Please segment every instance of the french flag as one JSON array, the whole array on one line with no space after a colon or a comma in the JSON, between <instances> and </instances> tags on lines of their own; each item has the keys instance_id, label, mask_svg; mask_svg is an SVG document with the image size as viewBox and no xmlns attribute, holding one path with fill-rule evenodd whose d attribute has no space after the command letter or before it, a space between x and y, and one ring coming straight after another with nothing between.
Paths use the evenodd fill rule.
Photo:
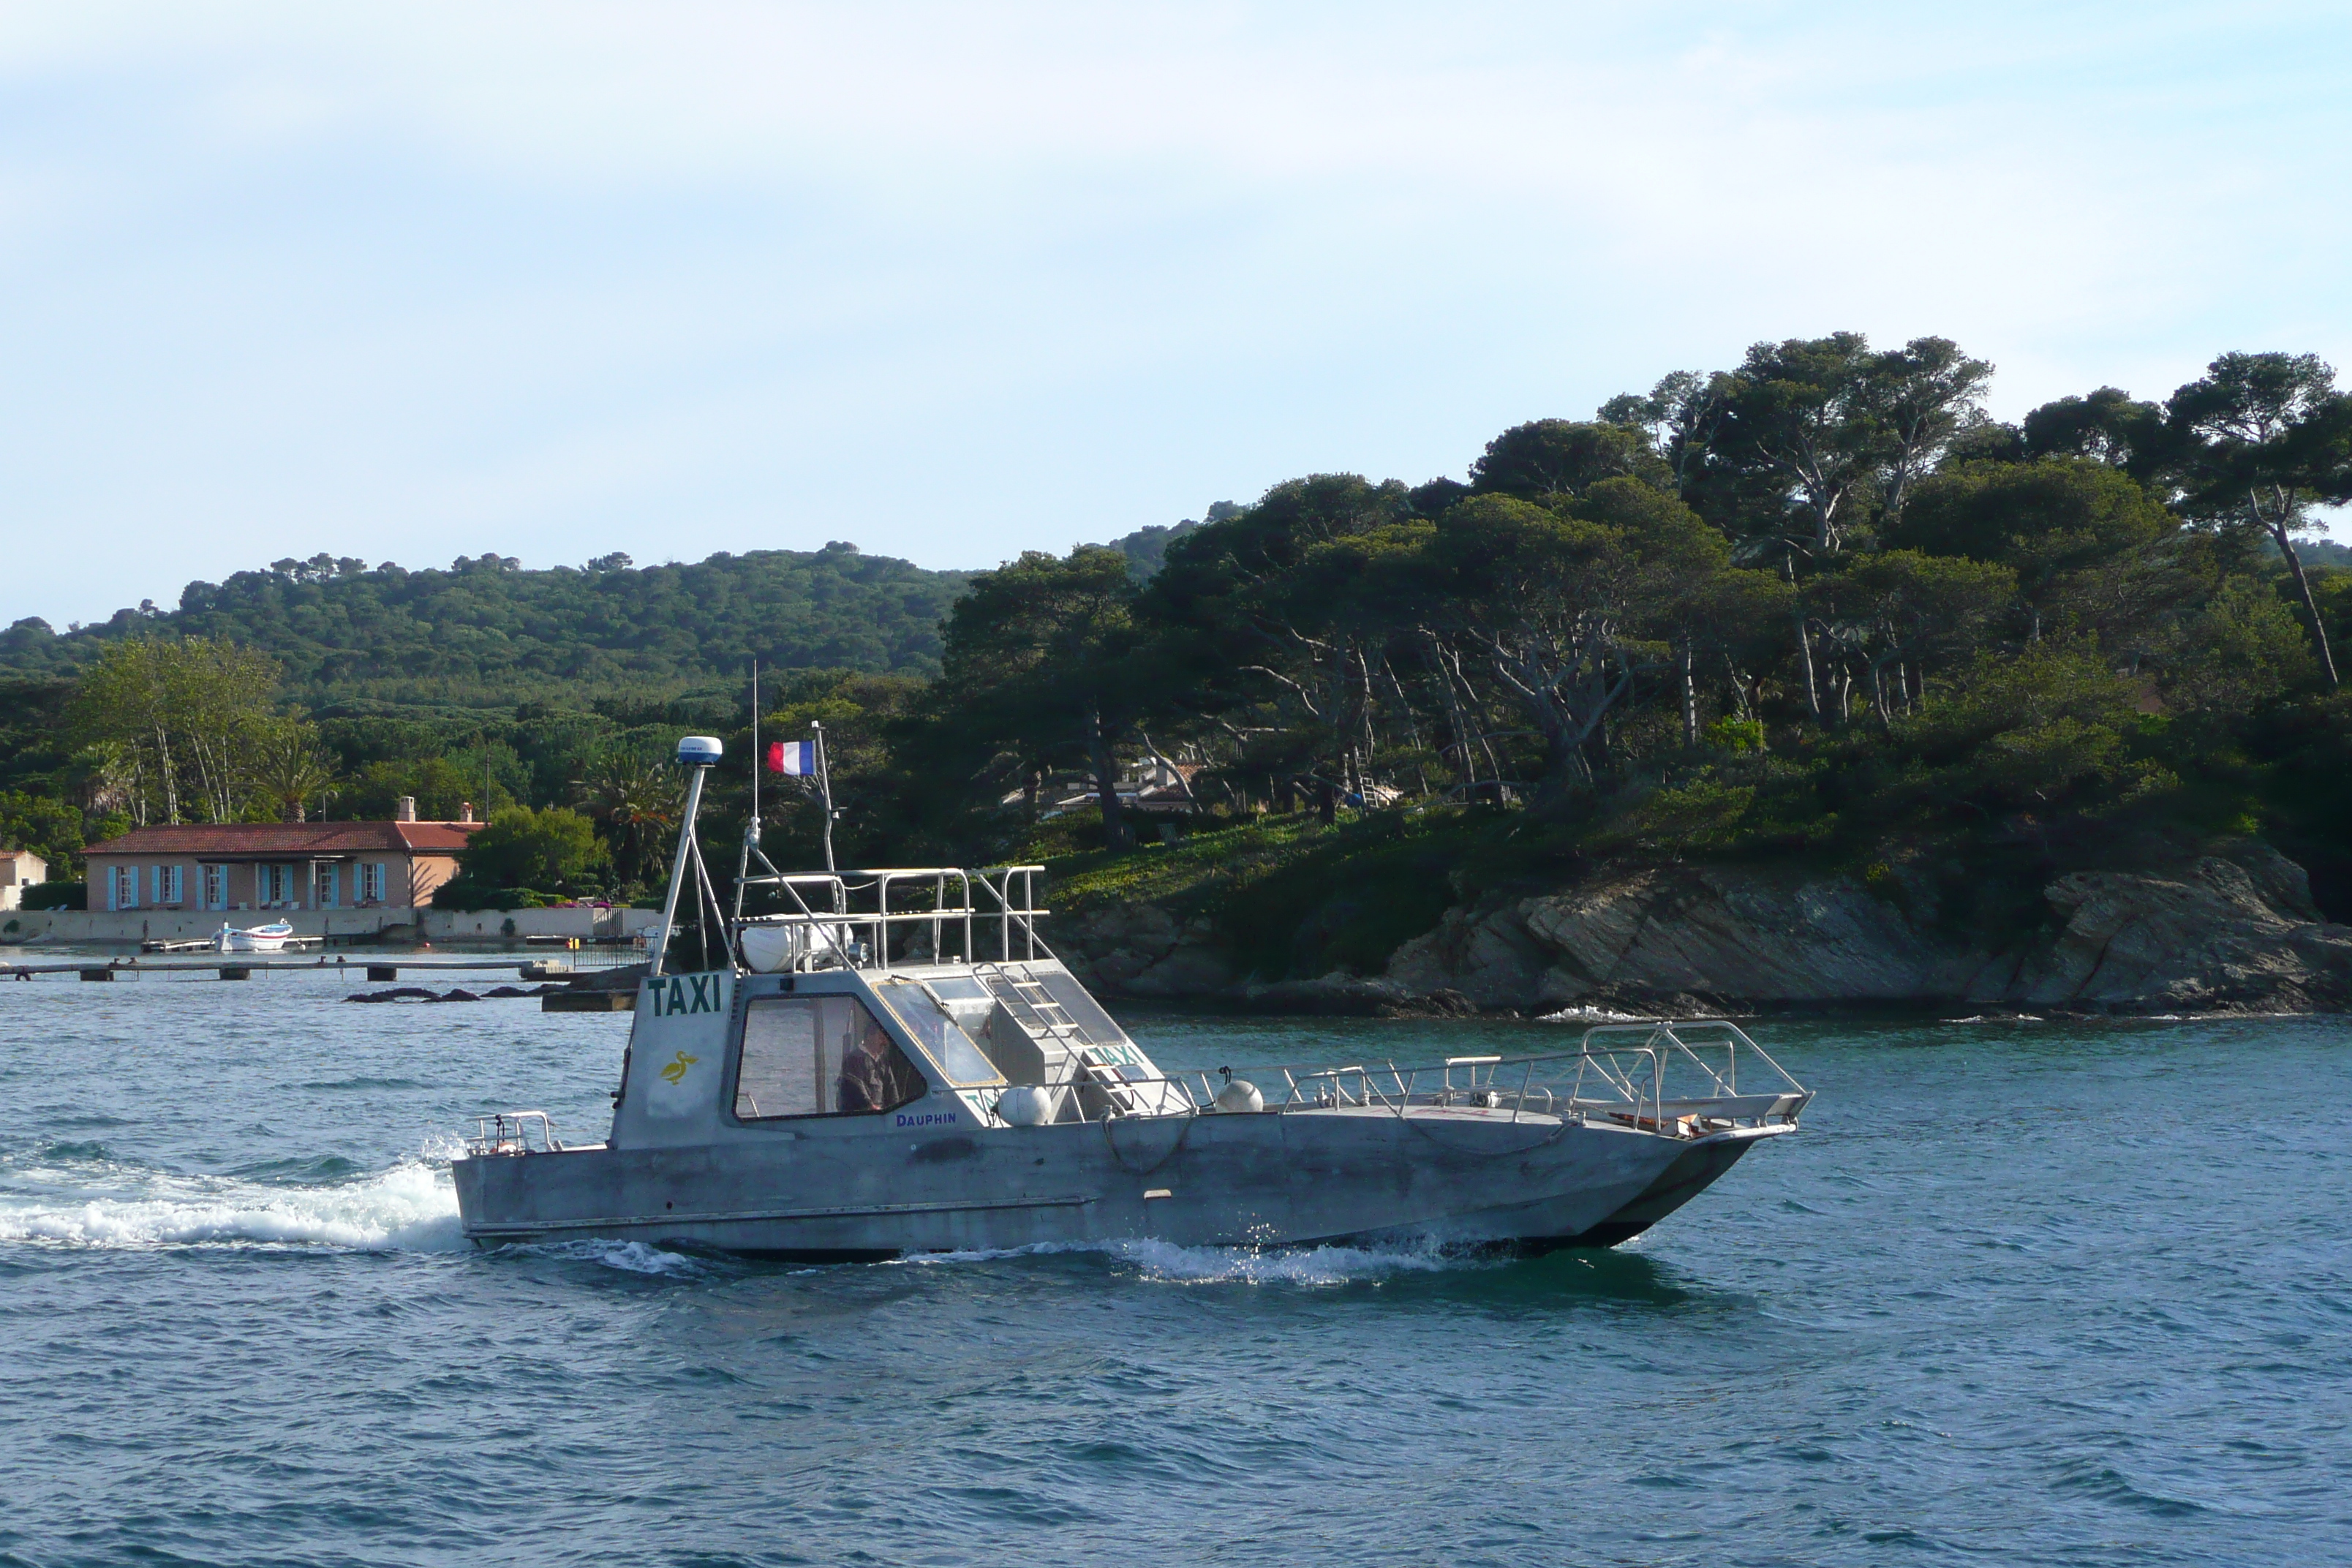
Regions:
<instances>
[{"instance_id":1,"label":"french flag","mask_svg":"<svg viewBox=\"0 0 2352 1568\"><path fill-rule=\"evenodd\" d=\"M772 742L767 749L767 767L771 772L791 776L814 776L817 770L816 747L813 740L790 742Z\"/></svg>"}]
</instances>

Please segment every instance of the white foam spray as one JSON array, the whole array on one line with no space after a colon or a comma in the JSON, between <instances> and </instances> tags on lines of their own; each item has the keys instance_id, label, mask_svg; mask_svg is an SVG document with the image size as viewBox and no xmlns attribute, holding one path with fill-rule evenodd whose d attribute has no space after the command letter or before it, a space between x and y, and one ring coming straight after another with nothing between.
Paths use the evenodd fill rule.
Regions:
<instances>
[{"instance_id":1,"label":"white foam spray","mask_svg":"<svg viewBox=\"0 0 2352 1568\"><path fill-rule=\"evenodd\" d=\"M446 1163L419 1158L368 1176L311 1187L273 1185L233 1178L181 1176L110 1163L100 1172L16 1167L0 1195L0 1241L119 1249L206 1245L312 1246L375 1250L438 1251L462 1247L456 1200Z\"/></svg>"},{"instance_id":2,"label":"white foam spray","mask_svg":"<svg viewBox=\"0 0 2352 1568\"><path fill-rule=\"evenodd\" d=\"M1570 1005L1555 1012L1539 1016L1538 1021L1547 1023L1595 1025L1599 1024L1648 1022L1653 1016L1624 1013L1591 1005Z\"/></svg>"}]
</instances>

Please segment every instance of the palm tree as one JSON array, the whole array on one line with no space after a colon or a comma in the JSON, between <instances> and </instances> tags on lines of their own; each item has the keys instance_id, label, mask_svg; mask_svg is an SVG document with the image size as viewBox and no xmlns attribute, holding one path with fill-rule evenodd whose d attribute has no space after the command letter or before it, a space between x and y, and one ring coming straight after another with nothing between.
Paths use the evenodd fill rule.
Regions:
<instances>
[{"instance_id":1,"label":"palm tree","mask_svg":"<svg viewBox=\"0 0 2352 1568\"><path fill-rule=\"evenodd\" d=\"M86 809L101 815L118 813L144 819L141 773L133 749L118 742L103 742L79 749L68 764L68 775L76 798Z\"/></svg>"},{"instance_id":2,"label":"palm tree","mask_svg":"<svg viewBox=\"0 0 2352 1568\"><path fill-rule=\"evenodd\" d=\"M646 751L618 747L598 754L574 786L575 797L591 816L604 826L613 849L615 877L623 883L644 881L648 874L660 875L667 830L676 827L683 805L682 786L677 772Z\"/></svg>"},{"instance_id":3,"label":"palm tree","mask_svg":"<svg viewBox=\"0 0 2352 1568\"><path fill-rule=\"evenodd\" d=\"M306 820L308 804L320 796L332 793L341 782L332 760L319 743L314 728L298 720L279 720L260 728L247 751L245 771L249 786L278 811L280 820L296 824Z\"/></svg>"}]
</instances>

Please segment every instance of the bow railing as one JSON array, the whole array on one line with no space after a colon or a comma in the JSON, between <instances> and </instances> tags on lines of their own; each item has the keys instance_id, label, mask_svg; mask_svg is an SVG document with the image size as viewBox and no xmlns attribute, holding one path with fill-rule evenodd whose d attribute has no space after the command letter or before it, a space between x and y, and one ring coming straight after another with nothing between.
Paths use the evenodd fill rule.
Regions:
<instances>
[{"instance_id":1,"label":"bow railing","mask_svg":"<svg viewBox=\"0 0 2352 1568\"><path fill-rule=\"evenodd\" d=\"M1231 1075L1256 1084L1270 1112L1371 1110L1402 1115L1435 1112L1507 1113L1513 1122L1528 1114L1612 1123L1671 1136L1694 1137L1737 1128L1794 1125L1811 1095L1731 1020L1641 1020L1589 1028L1576 1050L1517 1057L1488 1055L1450 1057L1427 1065L1282 1066L1231 1068ZM1185 1078L1202 1110L1214 1108L1214 1090L1204 1070Z\"/></svg>"}]
</instances>

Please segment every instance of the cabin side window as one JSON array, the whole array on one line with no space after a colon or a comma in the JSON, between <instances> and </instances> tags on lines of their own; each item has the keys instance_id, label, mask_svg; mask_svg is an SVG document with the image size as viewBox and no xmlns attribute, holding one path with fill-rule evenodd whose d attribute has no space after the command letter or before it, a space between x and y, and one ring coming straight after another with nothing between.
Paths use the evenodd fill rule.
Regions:
<instances>
[{"instance_id":1,"label":"cabin side window","mask_svg":"<svg viewBox=\"0 0 2352 1568\"><path fill-rule=\"evenodd\" d=\"M737 1069L734 1110L739 1120L765 1121L810 1116L866 1114L887 1110L920 1097L928 1086L857 996L761 998L748 1005Z\"/></svg>"},{"instance_id":2,"label":"cabin side window","mask_svg":"<svg viewBox=\"0 0 2352 1568\"><path fill-rule=\"evenodd\" d=\"M948 1009L959 1005L986 1016L995 999L976 983L948 980L930 986L904 983L879 985L876 988L948 1083L959 1088L994 1087L1007 1082L995 1062L978 1046Z\"/></svg>"}]
</instances>

